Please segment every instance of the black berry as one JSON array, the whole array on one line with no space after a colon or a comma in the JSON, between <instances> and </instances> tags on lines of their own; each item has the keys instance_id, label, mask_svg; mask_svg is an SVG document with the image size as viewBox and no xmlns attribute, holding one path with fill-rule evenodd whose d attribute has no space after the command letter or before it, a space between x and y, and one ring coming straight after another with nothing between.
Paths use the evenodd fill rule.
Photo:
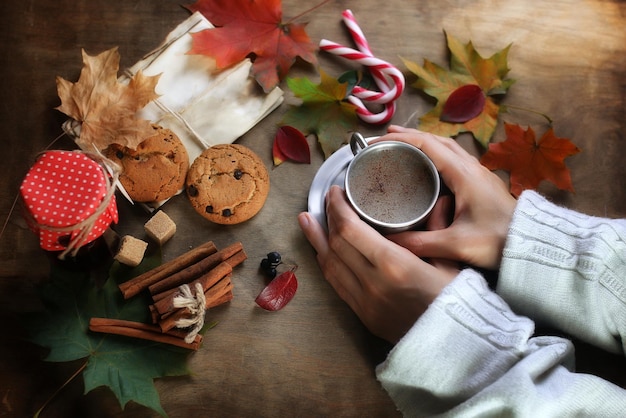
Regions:
<instances>
[{"instance_id":1,"label":"black berry","mask_svg":"<svg viewBox=\"0 0 626 418\"><path fill-rule=\"evenodd\" d=\"M266 257L261 260L260 267L261 271L267 276L271 278L276 277L277 273L277 268L280 263L281 265L281 255L277 252L269 252Z\"/></svg>"},{"instance_id":2,"label":"black berry","mask_svg":"<svg viewBox=\"0 0 626 418\"><path fill-rule=\"evenodd\" d=\"M263 270L267 271L272 268L272 265L270 261L266 258L265 258L263 259L262 260L260 266Z\"/></svg>"},{"instance_id":3,"label":"black berry","mask_svg":"<svg viewBox=\"0 0 626 418\"><path fill-rule=\"evenodd\" d=\"M238 180L240 180L242 178L243 174L241 170L237 169L234 172L234 178Z\"/></svg>"},{"instance_id":4,"label":"black berry","mask_svg":"<svg viewBox=\"0 0 626 418\"><path fill-rule=\"evenodd\" d=\"M274 251L267 254L267 259L271 262L269 263L275 264L275 265L280 263L281 261L281 257L280 253Z\"/></svg>"}]
</instances>

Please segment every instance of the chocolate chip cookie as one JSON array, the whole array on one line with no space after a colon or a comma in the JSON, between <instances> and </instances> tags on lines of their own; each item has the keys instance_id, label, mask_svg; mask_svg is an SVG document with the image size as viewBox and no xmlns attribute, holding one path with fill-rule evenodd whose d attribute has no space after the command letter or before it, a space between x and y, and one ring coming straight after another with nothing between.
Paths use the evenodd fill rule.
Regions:
<instances>
[{"instance_id":1,"label":"chocolate chip cookie","mask_svg":"<svg viewBox=\"0 0 626 418\"><path fill-rule=\"evenodd\" d=\"M220 224L236 224L246 221L258 213L264 204L268 194L270 185L268 172L260 157L247 147L237 144L223 144L214 146L204 151L192 164L188 172L186 183L186 192L195 210L201 215L210 221Z\"/></svg>"},{"instance_id":2,"label":"chocolate chip cookie","mask_svg":"<svg viewBox=\"0 0 626 418\"><path fill-rule=\"evenodd\" d=\"M187 172L189 167L189 159L186 149L176 134L170 130L154 125L154 135L146 139L138 145L135 150L118 144L112 144L104 152L105 156L119 165L122 169L119 180L131 198L137 202L158 202L170 198L183 189Z\"/></svg>"}]
</instances>

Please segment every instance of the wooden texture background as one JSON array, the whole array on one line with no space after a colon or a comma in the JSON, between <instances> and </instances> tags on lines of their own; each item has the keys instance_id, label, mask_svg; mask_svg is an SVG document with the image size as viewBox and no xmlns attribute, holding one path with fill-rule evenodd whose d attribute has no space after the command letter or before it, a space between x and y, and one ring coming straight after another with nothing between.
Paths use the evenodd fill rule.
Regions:
<instances>
[{"instance_id":1,"label":"wooden texture background","mask_svg":"<svg viewBox=\"0 0 626 418\"><path fill-rule=\"evenodd\" d=\"M396 415L395 407L374 377L374 366L383 360L389 347L370 335L320 275L314 253L297 227L296 214L306 209L309 184L324 159L312 136L313 162L309 165L285 164L271 171L271 191L265 207L253 220L233 227L213 226L197 215L183 196L174 198L163 207L178 225L178 233L164 248L165 260L210 239L220 247L241 240L250 258L234 273L235 300L210 314L220 324L206 334L204 347L190 358L191 376L156 380L163 406L171 418L205 416L357 416L388 417ZM614 217L626 216L626 165L624 161L626 122L626 3L622 1L562 0L549 1L436 0L333 1L307 15L307 31L315 43L324 37L351 46L351 40L341 21L342 9L353 10L376 55L402 68L410 84L414 79L403 66L400 56L421 64L424 58L448 66L444 30L465 42L471 40L485 58L512 43L509 55L510 77L517 79L503 103L534 109L552 116L557 135L570 138L583 152L568 159L576 194L560 191L546 183L539 190L558 203L590 214ZM9 221L0 241L0 318L4 335L0 339L0 417L30 416L82 363L54 364L41 361L45 351L26 342L20 325L24 313L41 308L35 293L36 285L47 277L48 264L32 233L26 229L18 211L9 215L21 181L37 154L59 135L64 117L57 111L56 76L77 80L81 65L81 47L93 55L118 45L124 67L131 65L161 42L165 35L189 15L178 0L3 0L0 4L0 123L4 147L0 167L0 215ZM153 417L155 412L130 402L123 412L109 390L100 388L84 395L80 377L58 394L42 416L48 417ZM265 313L256 307L253 300L265 283L256 269L262 257L272 249L298 264L299 291L293 301L279 313ZM625 361L578 343L578 368L625 385ZM271 143L277 122L289 107L285 104L237 142L253 148L271 168ZM433 103L410 86L401 98L393 123L414 126L416 117L428 111ZM147 214L120 201L120 232L140 235ZM509 122L532 126L540 135L547 127L541 117L514 110L502 118ZM320 65L335 77L354 65L320 52ZM283 0L284 19L303 13L310 5L294 0ZM299 62L289 75L319 79L315 68ZM458 140L476 156L482 151L471 138L464 136ZM386 127L359 125L365 136L382 134ZM62 149L73 145L63 137L54 146ZM494 140L504 139L500 125Z\"/></svg>"}]
</instances>

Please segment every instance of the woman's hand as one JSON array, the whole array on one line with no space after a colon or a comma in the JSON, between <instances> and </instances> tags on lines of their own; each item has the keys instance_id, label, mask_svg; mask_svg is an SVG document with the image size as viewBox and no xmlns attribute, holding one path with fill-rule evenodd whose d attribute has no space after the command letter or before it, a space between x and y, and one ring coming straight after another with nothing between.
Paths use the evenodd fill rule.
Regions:
<instances>
[{"instance_id":1,"label":"woman's hand","mask_svg":"<svg viewBox=\"0 0 626 418\"><path fill-rule=\"evenodd\" d=\"M408 249L420 257L431 257L455 260L479 267L494 269L499 267L508 230L517 200L508 191L505 184L496 175L480 164L478 160L466 152L455 140L397 126L391 126L388 134L378 140L394 140L409 143L419 148L433 160L445 183L454 195L454 213L451 225L445 229L427 231L405 232L388 236L389 239Z\"/></svg>"},{"instance_id":2,"label":"woman's hand","mask_svg":"<svg viewBox=\"0 0 626 418\"><path fill-rule=\"evenodd\" d=\"M342 299L350 306L372 333L395 343L405 334L443 289L458 273L458 265L450 260L468 263L480 267L497 269L516 202L500 179L484 167L453 140L409 129L391 126L388 134L379 139L403 141L418 147L432 159L453 196L444 196L439 199L424 231L405 232L384 237L358 217L347 201L344 192L337 186L331 187L326 199L326 213L328 224L328 234L312 216L305 212L299 215L300 226L317 253L317 258L324 275ZM430 264L422 259L429 258Z\"/></svg>"},{"instance_id":3,"label":"woman's hand","mask_svg":"<svg viewBox=\"0 0 626 418\"><path fill-rule=\"evenodd\" d=\"M427 263L405 248L390 241L360 219L347 202L344 191L337 186L332 186L327 196L326 209L328 224L328 236L321 225L308 213L301 213L298 218L303 232L317 252L317 259L324 275L339 295L352 309L371 332L391 342L395 343L405 334L441 291L459 272L447 263L438 267ZM439 217L432 218L441 221Z\"/></svg>"}]
</instances>

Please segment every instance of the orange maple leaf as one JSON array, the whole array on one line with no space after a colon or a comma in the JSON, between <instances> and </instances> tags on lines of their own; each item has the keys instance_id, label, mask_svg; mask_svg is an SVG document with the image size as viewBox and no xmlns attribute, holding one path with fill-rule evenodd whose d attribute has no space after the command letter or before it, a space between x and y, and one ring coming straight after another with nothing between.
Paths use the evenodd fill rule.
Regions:
<instances>
[{"instance_id":1,"label":"orange maple leaf","mask_svg":"<svg viewBox=\"0 0 626 418\"><path fill-rule=\"evenodd\" d=\"M80 136L75 141L84 150L93 151L93 147L102 150L114 142L133 149L146 138L153 135L153 129L149 121L136 118L136 113L151 101L157 98L155 88L160 76L146 76L139 72L126 85L117 81L120 57L117 47L91 57L82 50L83 66L78 81L74 83L57 76L57 89L61 104L57 109L80 123Z\"/></svg>"},{"instance_id":2,"label":"orange maple leaf","mask_svg":"<svg viewBox=\"0 0 626 418\"><path fill-rule=\"evenodd\" d=\"M542 180L548 180L563 190L574 191L569 170L565 164L565 158L579 153L580 149L567 139L556 137L552 128L545 132L540 139L536 141L535 133L530 127L524 131L519 125L505 124L506 140L502 142L489 144L488 150L482 157L480 161L483 165L491 170L501 169L510 172L510 192L517 197L526 189L536 189Z\"/></svg>"},{"instance_id":3,"label":"orange maple leaf","mask_svg":"<svg viewBox=\"0 0 626 418\"><path fill-rule=\"evenodd\" d=\"M286 76L297 56L312 64L318 62L315 53L317 49L305 31L305 24L282 23L281 0L200 0L186 8L193 12L199 11L216 27L193 34L193 43L189 53L205 55L215 58L218 69L226 68L250 56L253 58L252 75L267 93Z\"/></svg>"}]
</instances>

